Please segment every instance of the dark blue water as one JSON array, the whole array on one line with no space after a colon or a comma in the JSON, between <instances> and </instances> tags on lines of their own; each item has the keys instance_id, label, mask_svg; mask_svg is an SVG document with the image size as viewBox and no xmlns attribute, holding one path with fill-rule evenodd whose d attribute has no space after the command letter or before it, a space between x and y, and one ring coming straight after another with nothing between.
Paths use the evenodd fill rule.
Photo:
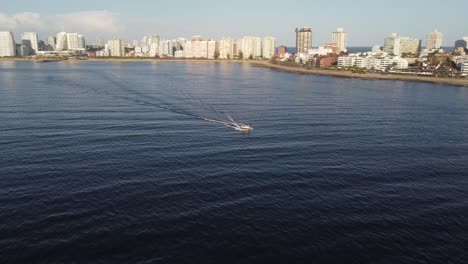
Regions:
<instances>
[{"instance_id":1,"label":"dark blue water","mask_svg":"<svg viewBox=\"0 0 468 264\"><path fill-rule=\"evenodd\" d=\"M466 263L468 238L468 89L441 85L394 81L356 80L285 73L241 64L165 63L51 63L0 62L0 263ZM256 128L252 134L244 135L221 125L205 122L197 117L222 118L225 113Z\"/></svg>"}]
</instances>

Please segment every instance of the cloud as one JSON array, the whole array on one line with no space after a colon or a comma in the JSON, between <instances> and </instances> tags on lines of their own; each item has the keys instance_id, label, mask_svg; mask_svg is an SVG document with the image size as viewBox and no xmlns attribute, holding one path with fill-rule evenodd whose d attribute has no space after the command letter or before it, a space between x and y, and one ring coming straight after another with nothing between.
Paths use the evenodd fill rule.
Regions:
<instances>
[{"instance_id":1,"label":"cloud","mask_svg":"<svg viewBox=\"0 0 468 264\"><path fill-rule=\"evenodd\" d=\"M121 17L119 13L112 12L104 10L92 10L88 11L66 13L44 17L38 13L30 12L24 12L13 14L0 13L0 31L13 31L18 38L24 32L36 32L43 37L47 35L54 35L58 32L63 31L83 34L86 38L91 39L100 36L105 38L120 36L124 31L124 27L121 21Z\"/></svg>"},{"instance_id":2,"label":"cloud","mask_svg":"<svg viewBox=\"0 0 468 264\"><path fill-rule=\"evenodd\" d=\"M40 14L32 12L24 12L11 15L0 13L0 24L2 28L0 30L24 31L40 31L46 29L46 24L42 18L41 18Z\"/></svg>"},{"instance_id":3,"label":"cloud","mask_svg":"<svg viewBox=\"0 0 468 264\"><path fill-rule=\"evenodd\" d=\"M123 26L120 21L120 14L104 10L102 11L86 11L62 14L56 16L54 20L57 27L57 30L61 30L69 32L77 32L85 34L90 34L94 35L99 34L117 34L123 30Z\"/></svg>"}]
</instances>

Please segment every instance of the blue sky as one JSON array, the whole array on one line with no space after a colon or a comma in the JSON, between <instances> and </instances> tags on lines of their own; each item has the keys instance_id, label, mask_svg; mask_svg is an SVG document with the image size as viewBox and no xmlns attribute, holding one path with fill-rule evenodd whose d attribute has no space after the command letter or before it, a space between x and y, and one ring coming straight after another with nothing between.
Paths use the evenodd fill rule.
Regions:
<instances>
[{"instance_id":1,"label":"blue sky","mask_svg":"<svg viewBox=\"0 0 468 264\"><path fill-rule=\"evenodd\" d=\"M2 1L0 9L0 30L14 30L17 36L23 31L37 31L41 36L62 30L83 32L89 41L94 41L98 35L104 38L121 37L127 40L140 39L144 35L158 34L164 38L189 37L196 35L218 39L224 36L238 38L245 35L270 36L277 37L277 44L295 45L294 27L310 26L314 33L314 47L331 41L331 33L338 27L343 27L348 33L348 46L371 46L375 44L382 44L384 37L394 31L403 36L421 38L425 44L425 35L435 27L444 33L444 45L451 46L456 39L468 35L468 27L465 22L468 0L438 1L411 1L407 0L379 1L375 0L333 1L282 1L246 0L224 1L205 0L192 1L188 0L168 1L112 1L108 0L52 1L22 0L24 1Z\"/></svg>"}]
</instances>

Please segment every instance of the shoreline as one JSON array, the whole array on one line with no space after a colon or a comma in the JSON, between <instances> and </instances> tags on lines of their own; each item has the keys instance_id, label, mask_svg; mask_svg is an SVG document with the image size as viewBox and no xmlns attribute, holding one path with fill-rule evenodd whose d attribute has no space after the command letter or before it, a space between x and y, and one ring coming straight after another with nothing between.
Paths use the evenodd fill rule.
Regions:
<instances>
[{"instance_id":1,"label":"shoreline","mask_svg":"<svg viewBox=\"0 0 468 264\"><path fill-rule=\"evenodd\" d=\"M382 80L405 81L421 82L437 84L443 84L461 87L468 87L468 78L460 79L439 77L406 75L398 74L365 73L365 74L354 73L347 71L334 70L318 69L319 68L310 69L299 67L280 65L274 64L267 62L252 62L252 64L258 67L262 67L267 68L274 70L295 73L313 75L317 75L334 77L343 78L355 79L372 80Z\"/></svg>"},{"instance_id":2,"label":"shoreline","mask_svg":"<svg viewBox=\"0 0 468 264\"><path fill-rule=\"evenodd\" d=\"M366 73L364 74L354 73L347 71L321 69L317 68L309 69L298 66L299 67L275 64L265 61L245 61L241 60L201 59L172 59L150 58L89 58L85 60L76 59L62 60L58 59L54 60L52 57L51 62L71 62L75 63L86 62L160 62L177 62L200 63L243 63L278 71L301 74L327 76L332 77L356 79L371 80L382 80L405 81L421 82L437 84L442 84L463 87L468 87L468 78L459 79L442 77L420 76L396 74ZM23 62L42 62L31 58L14 57L12 58L3 57L0 61Z\"/></svg>"}]
</instances>

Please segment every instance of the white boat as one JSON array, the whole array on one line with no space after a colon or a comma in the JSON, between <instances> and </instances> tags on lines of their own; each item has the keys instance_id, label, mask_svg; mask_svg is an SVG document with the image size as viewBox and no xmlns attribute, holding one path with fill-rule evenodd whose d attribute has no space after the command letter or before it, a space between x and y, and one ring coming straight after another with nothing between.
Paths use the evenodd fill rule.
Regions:
<instances>
[{"instance_id":1,"label":"white boat","mask_svg":"<svg viewBox=\"0 0 468 264\"><path fill-rule=\"evenodd\" d=\"M249 133L254 130L251 126L245 124L239 123L235 121L228 115L227 116L230 121L231 121L227 126L231 127L238 131L245 133Z\"/></svg>"}]
</instances>

